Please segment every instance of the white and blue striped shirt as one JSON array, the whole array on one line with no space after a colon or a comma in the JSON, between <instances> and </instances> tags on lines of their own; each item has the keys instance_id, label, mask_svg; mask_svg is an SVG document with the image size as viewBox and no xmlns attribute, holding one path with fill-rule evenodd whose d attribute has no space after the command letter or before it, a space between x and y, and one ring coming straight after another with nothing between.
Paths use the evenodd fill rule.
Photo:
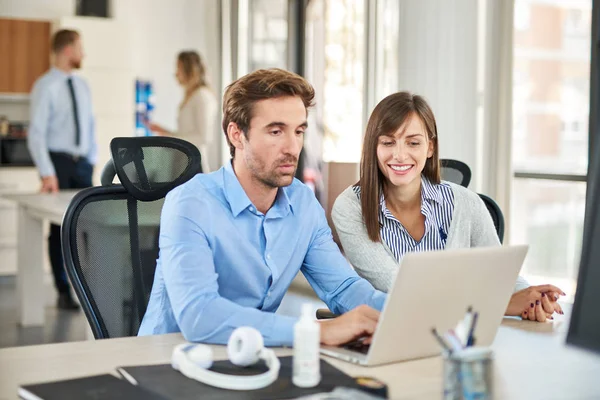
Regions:
<instances>
[{"instance_id":1,"label":"white and blue striped shirt","mask_svg":"<svg viewBox=\"0 0 600 400\"><path fill-rule=\"evenodd\" d=\"M425 217L425 232L420 241L416 241L408 232L402 224L388 209L383 194L381 194L379 211L380 233L382 241L387 245L399 263L407 252L421 252L439 250L443 250L445 247L454 208L454 194L451 188L447 183L433 184L422 176L421 185L421 212ZM353 190L360 199L360 186L354 186Z\"/></svg>"}]
</instances>

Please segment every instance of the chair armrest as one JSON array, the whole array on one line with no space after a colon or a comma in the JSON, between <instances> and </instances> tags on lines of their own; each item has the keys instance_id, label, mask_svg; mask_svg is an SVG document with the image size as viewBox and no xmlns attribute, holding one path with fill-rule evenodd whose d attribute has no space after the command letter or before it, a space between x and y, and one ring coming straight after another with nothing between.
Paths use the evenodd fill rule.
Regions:
<instances>
[{"instance_id":1,"label":"chair armrest","mask_svg":"<svg viewBox=\"0 0 600 400\"><path fill-rule=\"evenodd\" d=\"M335 314L329 310L324 308L320 308L322 309L317 309L316 314L316 318L319 319L332 319L338 317L338 316L339 315Z\"/></svg>"}]
</instances>

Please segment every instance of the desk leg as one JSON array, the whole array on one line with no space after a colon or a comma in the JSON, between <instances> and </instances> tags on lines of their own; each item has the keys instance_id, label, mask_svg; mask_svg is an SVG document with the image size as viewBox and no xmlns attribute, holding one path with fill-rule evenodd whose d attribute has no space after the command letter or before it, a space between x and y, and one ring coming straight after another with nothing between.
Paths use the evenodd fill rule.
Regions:
<instances>
[{"instance_id":1,"label":"desk leg","mask_svg":"<svg viewBox=\"0 0 600 400\"><path fill-rule=\"evenodd\" d=\"M22 326L42 326L44 323L44 307L45 301L43 280L44 276L43 261L43 221L32 217L23 206L18 206L18 213L17 276L17 291L19 299L19 321Z\"/></svg>"}]
</instances>

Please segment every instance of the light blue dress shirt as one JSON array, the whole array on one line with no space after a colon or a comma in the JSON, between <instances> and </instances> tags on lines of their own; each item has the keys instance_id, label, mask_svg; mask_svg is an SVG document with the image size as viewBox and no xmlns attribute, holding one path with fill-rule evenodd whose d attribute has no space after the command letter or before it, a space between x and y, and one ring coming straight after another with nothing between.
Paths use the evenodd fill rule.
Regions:
<instances>
[{"instance_id":1,"label":"light blue dress shirt","mask_svg":"<svg viewBox=\"0 0 600 400\"><path fill-rule=\"evenodd\" d=\"M30 100L30 119L28 133L28 148L41 176L48 176L55 175L54 167L49 156L49 152L61 152L84 157L93 165L96 163L97 151L95 136L95 124L92 110L91 93L87 84L82 78L76 75L66 73L56 68L52 68L36 81L33 87ZM80 145L76 147L76 130L72 103L67 80L71 76L77 105L80 129Z\"/></svg>"},{"instance_id":2,"label":"light blue dress shirt","mask_svg":"<svg viewBox=\"0 0 600 400\"><path fill-rule=\"evenodd\" d=\"M279 189L275 202L265 215L256 210L240 184L229 162L224 168L209 174L200 174L168 193L162 211L159 245L160 249L150 301L138 334L145 335L181 332L188 341L225 344L234 329L240 326L253 326L261 332L267 346L291 345L293 341L293 328L296 318L275 314L292 280L300 269L319 297L336 313L346 312L364 303L381 311L386 297L384 293L375 290L371 284L357 275L343 256L334 242L322 208L310 189L296 179L290 186Z\"/></svg>"}]
</instances>

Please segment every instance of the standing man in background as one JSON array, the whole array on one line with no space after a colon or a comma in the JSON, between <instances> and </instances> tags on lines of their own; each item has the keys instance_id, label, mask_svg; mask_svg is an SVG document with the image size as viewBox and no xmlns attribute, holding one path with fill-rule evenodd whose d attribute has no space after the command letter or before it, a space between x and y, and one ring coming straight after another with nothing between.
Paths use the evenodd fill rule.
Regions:
<instances>
[{"instance_id":1,"label":"standing man in background","mask_svg":"<svg viewBox=\"0 0 600 400\"><path fill-rule=\"evenodd\" d=\"M28 148L37 167L41 178L41 193L55 193L63 189L78 189L92 186L93 166L96 160L97 148L90 90L87 84L81 77L74 75L73 71L80 68L83 55L81 40L78 32L71 30L60 30L54 34L52 41L52 50L54 54L54 66L34 83L31 95L30 123L28 134ZM57 306L61 309L75 310L79 308L71 296L61 250L60 225L51 224L48 243L50 260L58 296Z\"/></svg>"}]
</instances>

